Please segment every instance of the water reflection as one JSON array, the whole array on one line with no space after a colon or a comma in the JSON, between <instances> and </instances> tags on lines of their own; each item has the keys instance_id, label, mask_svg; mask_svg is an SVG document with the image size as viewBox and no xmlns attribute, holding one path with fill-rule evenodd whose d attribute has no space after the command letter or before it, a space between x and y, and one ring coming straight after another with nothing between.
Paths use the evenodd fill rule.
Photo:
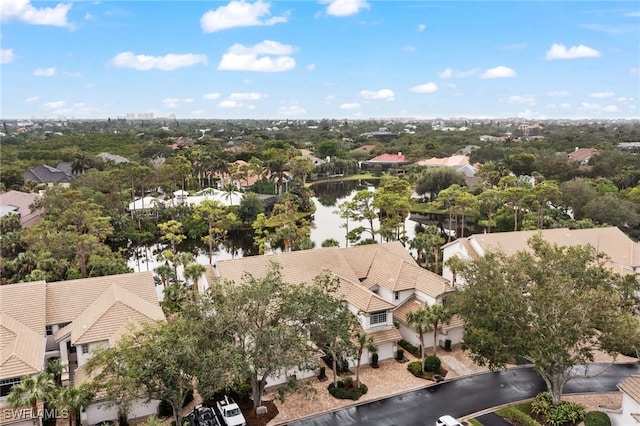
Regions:
<instances>
[{"instance_id":1,"label":"water reflection","mask_svg":"<svg viewBox=\"0 0 640 426\"><path fill-rule=\"evenodd\" d=\"M316 248L320 248L323 242L328 239L333 239L339 242L340 247L347 247L345 220L341 218L337 211L339 204L352 199L356 192L363 189L375 190L376 182L356 181L338 181L314 185L313 190L315 195L312 199L316 207L316 211L313 216L313 225L311 231L311 238ZM242 232L230 233L226 241L220 244L214 252L213 262L241 257L257 255L259 250L253 245L253 232ZM158 266L157 255L167 248L163 243L148 247L139 247L134 249L127 264L136 271L152 271ZM188 241L179 246L179 250L193 253L201 264L209 264L208 246L200 241ZM407 219L405 221L406 237L411 240L415 235L417 222ZM366 223L350 221L347 226L351 229ZM379 220L374 220L374 226L379 228Z\"/></svg>"}]
</instances>

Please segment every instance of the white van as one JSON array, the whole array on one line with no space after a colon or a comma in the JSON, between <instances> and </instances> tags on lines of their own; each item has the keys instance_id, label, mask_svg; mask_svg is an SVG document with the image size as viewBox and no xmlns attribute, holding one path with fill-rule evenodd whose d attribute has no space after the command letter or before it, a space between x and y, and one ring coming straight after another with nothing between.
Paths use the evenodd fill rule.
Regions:
<instances>
[{"instance_id":1,"label":"white van","mask_svg":"<svg viewBox=\"0 0 640 426\"><path fill-rule=\"evenodd\" d=\"M449 415L446 415L439 418L436 423L436 426L463 426L456 419Z\"/></svg>"}]
</instances>

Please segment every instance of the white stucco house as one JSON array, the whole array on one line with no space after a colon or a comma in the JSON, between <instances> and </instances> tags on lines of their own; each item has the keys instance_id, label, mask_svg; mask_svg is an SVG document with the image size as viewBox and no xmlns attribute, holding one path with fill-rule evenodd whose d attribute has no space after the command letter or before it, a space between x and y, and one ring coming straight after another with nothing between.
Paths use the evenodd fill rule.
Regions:
<instances>
[{"instance_id":1,"label":"white stucco house","mask_svg":"<svg viewBox=\"0 0 640 426\"><path fill-rule=\"evenodd\" d=\"M617 408L600 406L601 410L608 414L611 421L612 426L630 426L640 424L640 375L631 375L618 384L617 386L622 393L622 406Z\"/></svg>"},{"instance_id":2,"label":"white stucco house","mask_svg":"<svg viewBox=\"0 0 640 426\"><path fill-rule=\"evenodd\" d=\"M7 409L7 396L14 385L20 383L22 377L36 374L44 370L48 361L52 359L59 359L66 370L62 374L62 385L79 385L86 380L85 365L96 347L111 347L131 324L164 320L164 315L159 305L152 273L143 272L47 283L43 281L13 284L0 286L0 409ZM97 398L81 415L82 424L86 426L117 418L116 407L105 407L104 401ZM1 416L0 424L33 425L30 411L2 411L16 414L12 416ZM157 413L157 400L147 404L141 401L132 407L130 418L140 417Z\"/></svg>"},{"instance_id":3,"label":"white stucco house","mask_svg":"<svg viewBox=\"0 0 640 426\"><path fill-rule=\"evenodd\" d=\"M208 282L218 279L230 280L240 284L244 273L248 270L255 278L264 276L272 259L282 267L283 280L289 282L312 282L315 277L327 270L340 281L338 296L347 303L350 310L358 319L363 330L371 337L378 347L379 361L396 357L399 340L404 339L418 345L417 333L406 324L406 313L421 307L416 301L429 305L443 302L453 289L447 280L438 275L420 267L400 242L339 248L335 247L233 259L220 261L213 266L207 266L206 278ZM438 343L450 338L452 345L461 344L464 328L462 322L456 318L448 325L438 330ZM361 360L363 365L371 362L370 354L365 350ZM297 374L298 378L313 376L313 372ZM425 338L425 347L431 346L433 339ZM268 386L279 384L278 378L270 380Z\"/></svg>"}]
</instances>

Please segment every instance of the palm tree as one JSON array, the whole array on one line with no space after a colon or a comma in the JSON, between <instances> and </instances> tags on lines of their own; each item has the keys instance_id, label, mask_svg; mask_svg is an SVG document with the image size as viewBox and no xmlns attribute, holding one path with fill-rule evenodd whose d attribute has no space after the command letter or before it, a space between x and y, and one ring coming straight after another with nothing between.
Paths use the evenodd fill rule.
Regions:
<instances>
[{"instance_id":1,"label":"palm tree","mask_svg":"<svg viewBox=\"0 0 640 426\"><path fill-rule=\"evenodd\" d=\"M378 348L374 341L372 337L367 335L364 331L360 331L355 334L356 339L357 351L356 379L356 388L359 389L360 387L360 377L359 375L362 355L365 347L371 352L377 352Z\"/></svg>"},{"instance_id":2,"label":"palm tree","mask_svg":"<svg viewBox=\"0 0 640 426\"><path fill-rule=\"evenodd\" d=\"M19 384L13 386L10 391L7 400L11 408L17 408L27 406L31 407L34 424L38 424L37 422L38 402L42 401L46 403L55 399L56 387L54 377L48 373L43 371L31 376L24 376Z\"/></svg>"},{"instance_id":3,"label":"palm tree","mask_svg":"<svg viewBox=\"0 0 640 426\"><path fill-rule=\"evenodd\" d=\"M199 294L199 288L198 284L199 282L199 278L205 273L206 269L204 266L198 263L192 263L187 265L184 270L184 274L185 280L193 282L193 287L194 295Z\"/></svg>"},{"instance_id":4,"label":"palm tree","mask_svg":"<svg viewBox=\"0 0 640 426\"><path fill-rule=\"evenodd\" d=\"M232 207L233 204L233 196L237 189L237 187L232 182L228 183L223 186L224 196Z\"/></svg>"},{"instance_id":5,"label":"palm tree","mask_svg":"<svg viewBox=\"0 0 640 426\"><path fill-rule=\"evenodd\" d=\"M93 392L89 384L85 383L77 387L71 385L62 389L58 395L57 402L63 409L67 409L70 415L69 418L69 426L77 426L79 422L80 411L88 406L91 402L93 398Z\"/></svg>"},{"instance_id":6,"label":"palm tree","mask_svg":"<svg viewBox=\"0 0 640 426\"><path fill-rule=\"evenodd\" d=\"M62 373L68 369L66 365L62 364L60 358L56 358L48 360L46 368L46 372L52 375L57 386L59 389L62 385Z\"/></svg>"},{"instance_id":7,"label":"palm tree","mask_svg":"<svg viewBox=\"0 0 640 426\"><path fill-rule=\"evenodd\" d=\"M419 308L418 310L407 313L406 318L407 323L418 333L420 343L421 355L421 370L424 374L424 362L425 358L424 341L424 333L430 331L431 331L431 324L430 311L428 305L423 308Z\"/></svg>"},{"instance_id":8,"label":"palm tree","mask_svg":"<svg viewBox=\"0 0 640 426\"><path fill-rule=\"evenodd\" d=\"M440 304L436 304L430 307L427 307L428 313L427 317L430 323L430 328L432 328L434 333L433 337L433 341L434 355L438 354L437 353L437 347L436 343L438 332L438 328L442 323L449 324L451 319L453 315L444 305Z\"/></svg>"}]
</instances>

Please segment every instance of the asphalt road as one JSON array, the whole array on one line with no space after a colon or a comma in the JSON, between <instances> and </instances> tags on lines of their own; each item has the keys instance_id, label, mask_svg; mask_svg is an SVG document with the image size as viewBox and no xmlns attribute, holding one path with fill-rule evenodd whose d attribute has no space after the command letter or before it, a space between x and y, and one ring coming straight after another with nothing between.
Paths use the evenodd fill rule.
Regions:
<instances>
[{"instance_id":1,"label":"asphalt road","mask_svg":"<svg viewBox=\"0 0 640 426\"><path fill-rule=\"evenodd\" d=\"M534 397L538 393L547 389L544 382L529 366L504 371L467 376L392 397L290 423L289 426L349 426L411 426L434 425L438 417L447 414L459 418L497 406ZM595 377L575 379L566 384L564 394L590 392L599 393L617 391L616 385L629 375L640 374L640 364L614 364ZM594 364L589 367L589 374L601 372L606 364Z\"/></svg>"}]
</instances>

